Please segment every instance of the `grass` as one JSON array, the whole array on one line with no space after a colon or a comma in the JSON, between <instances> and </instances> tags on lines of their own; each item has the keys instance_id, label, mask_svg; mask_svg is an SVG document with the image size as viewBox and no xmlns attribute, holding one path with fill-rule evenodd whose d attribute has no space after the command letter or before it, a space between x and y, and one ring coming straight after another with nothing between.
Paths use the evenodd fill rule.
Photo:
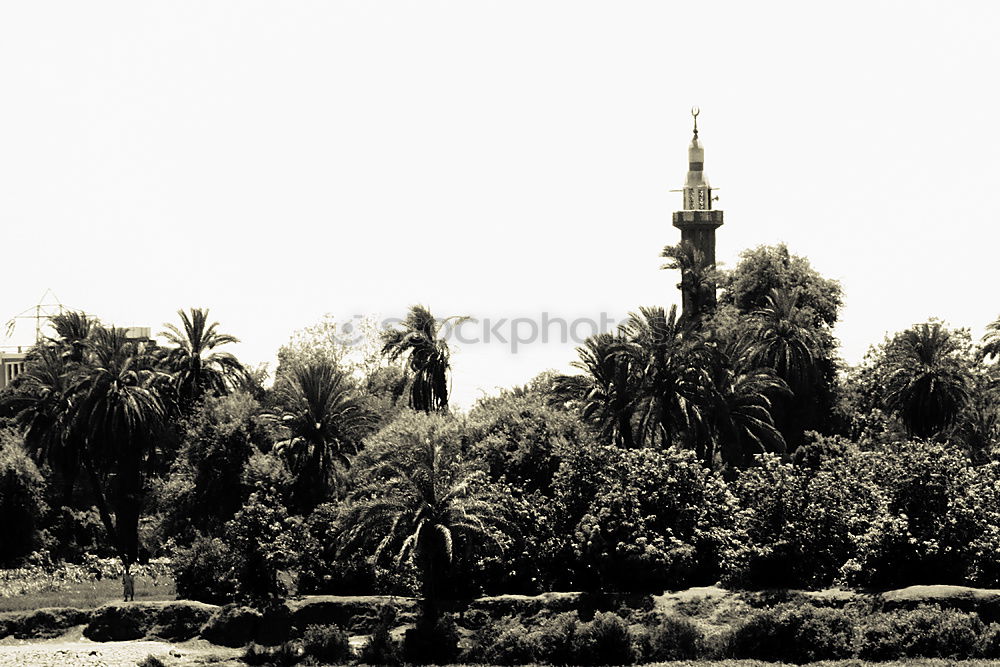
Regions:
<instances>
[{"instance_id":1,"label":"grass","mask_svg":"<svg viewBox=\"0 0 1000 667\"><path fill-rule=\"evenodd\" d=\"M113 559L94 559L86 564L64 564L57 567L34 566L0 571L0 612L25 611L48 607L72 607L82 609L95 608L108 602L121 600L123 591L118 563ZM174 583L168 572L166 563L156 562L135 568L135 601L173 600L177 597Z\"/></svg>"}]
</instances>

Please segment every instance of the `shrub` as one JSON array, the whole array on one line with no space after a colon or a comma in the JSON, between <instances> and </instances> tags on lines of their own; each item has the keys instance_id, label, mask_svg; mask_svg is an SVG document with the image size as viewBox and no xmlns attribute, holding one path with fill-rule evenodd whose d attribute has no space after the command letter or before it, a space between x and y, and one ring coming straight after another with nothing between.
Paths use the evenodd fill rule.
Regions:
<instances>
[{"instance_id":1,"label":"shrub","mask_svg":"<svg viewBox=\"0 0 1000 667\"><path fill-rule=\"evenodd\" d=\"M980 652L982 657L988 659L1000 659L1000 623L991 623L983 632Z\"/></svg>"},{"instance_id":2,"label":"shrub","mask_svg":"<svg viewBox=\"0 0 1000 667\"><path fill-rule=\"evenodd\" d=\"M883 446L876 454L874 471L886 497L887 510L860 541L857 557L845 564L844 571L847 582L853 585L886 589L930 582L988 587L1000 585L1000 566L995 556L1000 549L1000 488L1000 464L974 466L963 453L948 445L922 442L902 442Z\"/></svg>"},{"instance_id":3,"label":"shrub","mask_svg":"<svg viewBox=\"0 0 1000 667\"><path fill-rule=\"evenodd\" d=\"M540 660L541 646L537 634L532 633L519 621L513 617L505 617L493 623L486 623L474 634L472 642L464 657L469 661L492 665L517 665L535 663Z\"/></svg>"},{"instance_id":4,"label":"shrub","mask_svg":"<svg viewBox=\"0 0 1000 667\"><path fill-rule=\"evenodd\" d=\"M416 627L406 631L403 644L403 654L405 661L417 664L447 664L455 662L459 654L458 645L458 631L454 620L449 616L443 616L435 622L430 622L424 618L419 618Z\"/></svg>"},{"instance_id":5,"label":"shrub","mask_svg":"<svg viewBox=\"0 0 1000 667\"><path fill-rule=\"evenodd\" d=\"M565 612L542 622L537 631L540 648L541 661L556 665L571 665L579 662L579 655L581 624L575 612Z\"/></svg>"},{"instance_id":6,"label":"shrub","mask_svg":"<svg viewBox=\"0 0 1000 667\"><path fill-rule=\"evenodd\" d=\"M305 630L302 637L302 644L304 655L314 658L321 663L340 664L347 661L351 656L351 651L347 635L343 629L336 625L323 626L319 625L310 625Z\"/></svg>"},{"instance_id":7,"label":"shrub","mask_svg":"<svg viewBox=\"0 0 1000 667\"><path fill-rule=\"evenodd\" d=\"M393 639L390 634L389 624L381 623L362 647L359 658L359 664L396 666L402 664L402 650L399 642Z\"/></svg>"},{"instance_id":8,"label":"shrub","mask_svg":"<svg viewBox=\"0 0 1000 667\"><path fill-rule=\"evenodd\" d=\"M172 571L178 597L216 604L225 604L233 600L237 586L230 576L231 553L227 546L218 538L199 536L194 539L189 547L176 549L172 562Z\"/></svg>"},{"instance_id":9,"label":"shrub","mask_svg":"<svg viewBox=\"0 0 1000 667\"><path fill-rule=\"evenodd\" d=\"M162 659L155 655L151 654L137 663L136 662L136 667L166 667L166 663Z\"/></svg>"},{"instance_id":10,"label":"shrub","mask_svg":"<svg viewBox=\"0 0 1000 667\"><path fill-rule=\"evenodd\" d=\"M553 484L565 514L582 505L578 496L592 488L592 494L575 527L569 527L583 588L589 590L656 591L718 581L720 562L729 559L734 549L737 508L735 499L717 474L706 470L690 451L644 449L628 450L607 447L599 449L597 470L587 475L593 479L582 486L577 484L579 472L573 467L593 464L587 457L571 457L563 465Z\"/></svg>"},{"instance_id":11,"label":"shrub","mask_svg":"<svg viewBox=\"0 0 1000 667\"><path fill-rule=\"evenodd\" d=\"M402 649L400 643L392 638L388 629L379 627L362 647L359 658L360 664L393 666L402 664Z\"/></svg>"},{"instance_id":12,"label":"shrub","mask_svg":"<svg viewBox=\"0 0 1000 667\"><path fill-rule=\"evenodd\" d=\"M783 463L775 454L758 457L759 465L740 472L732 487L746 511L740 515L741 532L746 540L726 577L728 581L755 588L820 588L832 584L847 561L857 555L859 541L870 531L873 519L885 513L884 498L873 477L871 457L838 442L846 451L842 455L825 460L815 469ZM832 439L819 438L817 446Z\"/></svg>"},{"instance_id":13,"label":"shrub","mask_svg":"<svg viewBox=\"0 0 1000 667\"><path fill-rule=\"evenodd\" d=\"M984 627L976 614L941 609L934 607L925 607L914 610L874 614L865 618L860 634L859 655L862 659L877 661L922 657L933 658L967 659L976 656L981 650L981 638L984 634Z\"/></svg>"},{"instance_id":14,"label":"shrub","mask_svg":"<svg viewBox=\"0 0 1000 667\"><path fill-rule=\"evenodd\" d=\"M249 665L273 665L277 667L287 667L295 664L301 660L302 655L298 647L292 642L286 642L274 647L264 647L255 643L248 646L241 657L242 661Z\"/></svg>"},{"instance_id":15,"label":"shrub","mask_svg":"<svg viewBox=\"0 0 1000 667\"><path fill-rule=\"evenodd\" d=\"M590 623L586 624L579 634L579 647L577 651L581 664L602 665L627 665L636 662L636 657L632 634L623 620L612 612L598 612Z\"/></svg>"},{"instance_id":16,"label":"shrub","mask_svg":"<svg viewBox=\"0 0 1000 667\"><path fill-rule=\"evenodd\" d=\"M801 664L821 660L835 660L848 658L852 655L855 642L852 618L842 610L813 608L807 605L784 604L776 607L755 612L741 625L735 628L730 639L729 652L736 658Z\"/></svg>"},{"instance_id":17,"label":"shrub","mask_svg":"<svg viewBox=\"0 0 1000 667\"><path fill-rule=\"evenodd\" d=\"M0 542L0 564L7 565L15 563L35 549L39 542L38 520L46 510L44 499L45 481L34 462L30 459L24 449L22 439L9 429L5 429L0 432L0 515L3 519L3 538Z\"/></svg>"},{"instance_id":18,"label":"shrub","mask_svg":"<svg viewBox=\"0 0 1000 667\"><path fill-rule=\"evenodd\" d=\"M289 518L277 495L267 490L253 492L242 508L225 526L225 538L232 557L232 578L236 583L236 599L255 605L265 605L284 594L287 590L279 577L279 572L293 562L294 544L297 523Z\"/></svg>"},{"instance_id":19,"label":"shrub","mask_svg":"<svg viewBox=\"0 0 1000 667\"><path fill-rule=\"evenodd\" d=\"M648 654L642 657L648 661L666 661L693 660L700 656L703 643L703 637L701 632L693 622L686 618L672 615L664 616L660 624L650 630L648 644Z\"/></svg>"}]
</instances>

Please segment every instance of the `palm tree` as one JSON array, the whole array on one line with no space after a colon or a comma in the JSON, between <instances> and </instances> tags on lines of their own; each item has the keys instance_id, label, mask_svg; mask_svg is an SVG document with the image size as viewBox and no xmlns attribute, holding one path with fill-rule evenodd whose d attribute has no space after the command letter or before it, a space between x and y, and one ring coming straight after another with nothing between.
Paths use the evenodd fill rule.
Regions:
<instances>
[{"instance_id":1,"label":"palm tree","mask_svg":"<svg viewBox=\"0 0 1000 667\"><path fill-rule=\"evenodd\" d=\"M69 311L51 317L50 321L55 331L57 337L49 340L60 347L64 356L70 361L78 364L83 361L90 337L97 326L97 322L82 312L74 311Z\"/></svg>"},{"instance_id":2,"label":"palm tree","mask_svg":"<svg viewBox=\"0 0 1000 667\"><path fill-rule=\"evenodd\" d=\"M639 391L633 398L633 409L641 443L648 445L670 445L679 434L690 429L698 416L698 404L704 397L705 376L702 357L704 348L689 326L689 320L677 318L676 306L672 306L668 314L662 307L643 307L638 315L632 313L621 329L627 341L622 349L638 378Z\"/></svg>"},{"instance_id":3,"label":"palm tree","mask_svg":"<svg viewBox=\"0 0 1000 667\"><path fill-rule=\"evenodd\" d=\"M982 354L984 359L991 356L1000 358L1000 316L993 322L987 326L983 342Z\"/></svg>"},{"instance_id":4,"label":"palm tree","mask_svg":"<svg viewBox=\"0 0 1000 667\"><path fill-rule=\"evenodd\" d=\"M375 417L356 394L344 371L328 360L317 360L294 365L278 378L275 388L275 400L279 410L268 415L287 429L290 437L275 445L275 450L287 457L291 469L296 475L298 496L306 509L310 509L328 496L336 476L338 465L345 470L350 464L349 455L356 453L361 440L371 429L375 422Z\"/></svg>"},{"instance_id":5,"label":"palm tree","mask_svg":"<svg viewBox=\"0 0 1000 667\"><path fill-rule=\"evenodd\" d=\"M440 337L441 329L449 320L463 321L468 318L460 317L448 318L439 324L427 308L416 304L411 308L400 329L385 330L382 335L382 353L392 361L408 355L408 367L413 375L410 391L410 404L412 408L426 412L446 410L448 406L450 355L447 342Z\"/></svg>"},{"instance_id":6,"label":"palm tree","mask_svg":"<svg viewBox=\"0 0 1000 667\"><path fill-rule=\"evenodd\" d=\"M173 375L176 391L180 403L186 410L207 393L224 395L247 378L247 371L233 355L225 352L213 352L216 347L240 341L234 336L217 332L218 322L208 323L208 309L192 308L189 313L179 309L178 313L182 324L181 328L169 323L165 323L166 330L161 333L174 348L167 351L164 363Z\"/></svg>"},{"instance_id":7,"label":"palm tree","mask_svg":"<svg viewBox=\"0 0 1000 667\"><path fill-rule=\"evenodd\" d=\"M679 270L681 274L681 281L677 286L682 294L683 313L690 319L697 319L706 314L709 309L714 308L716 284L718 275L714 265L710 265L706 262L704 254L693 244L688 241L683 241L677 245L665 247L660 256L670 260L660 267L665 270Z\"/></svg>"},{"instance_id":8,"label":"palm tree","mask_svg":"<svg viewBox=\"0 0 1000 667\"><path fill-rule=\"evenodd\" d=\"M817 376L817 361L816 350L818 343L810 314L798 307L800 289L793 290L772 289L765 299L765 305L751 313L750 326L742 343L747 362L752 366L772 369L796 392L810 384Z\"/></svg>"},{"instance_id":9,"label":"palm tree","mask_svg":"<svg viewBox=\"0 0 1000 667\"><path fill-rule=\"evenodd\" d=\"M83 461L97 496L98 508L109 534L115 542L126 568L137 559L138 551L138 522L142 503L144 465L153 443L153 436L165 416L161 393L165 376L153 370L150 359L141 345L127 338L124 330L115 328L98 328L92 335L90 355L71 391L78 397L73 427L86 442ZM113 486L110 503L102 490L98 470L98 466L112 472Z\"/></svg>"},{"instance_id":10,"label":"palm tree","mask_svg":"<svg viewBox=\"0 0 1000 667\"><path fill-rule=\"evenodd\" d=\"M957 352L957 343L940 323L934 322L919 325L899 335L889 349L889 371L884 390L884 403L889 410L899 415L908 431L916 437L927 438L936 436L945 428L953 424L969 399L969 375L962 368Z\"/></svg>"},{"instance_id":11,"label":"palm tree","mask_svg":"<svg viewBox=\"0 0 1000 667\"><path fill-rule=\"evenodd\" d=\"M72 391L74 369L61 349L53 345L39 345L28 355L24 372L13 382L13 390L0 397L0 414L13 416L24 431L24 439L30 455L37 461L46 462L62 476L62 506L70 505L79 465L81 442L73 428L73 418L76 398Z\"/></svg>"},{"instance_id":12,"label":"palm tree","mask_svg":"<svg viewBox=\"0 0 1000 667\"><path fill-rule=\"evenodd\" d=\"M624 354L625 338L609 333L601 333L590 337L577 349L580 359L572 362L573 366L585 372L581 375L562 375L554 377L552 402L561 404L572 403L578 407L583 418L596 426L604 441L619 446L630 448L634 446L634 431L632 421L634 400L639 388L636 375L632 372L629 357Z\"/></svg>"},{"instance_id":13,"label":"palm tree","mask_svg":"<svg viewBox=\"0 0 1000 667\"><path fill-rule=\"evenodd\" d=\"M774 424L772 397L790 394L786 383L769 369L748 367L745 360L737 360L734 364L728 354L717 351L712 370L707 400L700 405L699 416L700 436L696 448L697 455L709 466L715 466L717 455L722 463L735 466L745 466L752 455L768 452L785 452L785 440Z\"/></svg>"},{"instance_id":14,"label":"palm tree","mask_svg":"<svg viewBox=\"0 0 1000 667\"><path fill-rule=\"evenodd\" d=\"M360 550L369 553L374 561L399 565L412 557L421 572L425 620L433 623L439 613L443 586L456 555L456 543L488 542L501 549L496 532L506 524L498 505L492 501L487 489L484 472L460 457L457 446L444 440L435 441L427 436L431 429L414 428L400 436L401 440L376 455L366 474L368 482L356 493L343 524L349 527L342 540L340 550L343 555Z\"/></svg>"}]
</instances>

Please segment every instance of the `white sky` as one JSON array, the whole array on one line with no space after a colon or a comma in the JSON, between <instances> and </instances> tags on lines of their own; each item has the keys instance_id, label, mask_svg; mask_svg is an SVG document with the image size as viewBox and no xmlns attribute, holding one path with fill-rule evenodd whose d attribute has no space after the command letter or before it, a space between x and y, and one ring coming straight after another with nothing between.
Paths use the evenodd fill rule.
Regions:
<instances>
[{"instance_id":1,"label":"white sky","mask_svg":"<svg viewBox=\"0 0 1000 667\"><path fill-rule=\"evenodd\" d=\"M425 303L436 315L592 317L677 301L676 276L659 270L659 250L680 236L669 222L685 172L691 106L697 103L708 176L719 191L727 223L718 232L718 258L731 268L742 248L783 241L845 287L846 304L838 330L845 358L853 362L884 335L934 315L978 333L1000 312L995 266L1000 206L999 2L593 2L499 1L407 2L29 2L0 3L0 234L5 278L0 300L0 320L32 306L49 287L67 304L121 325L159 326L182 307L203 306L244 342L232 351L249 363L268 361L293 331L316 322L325 314L399 316L411 303ZM513 356L506 345L457 345L453 358L455 395L459 405L550 368L566 369L575 355L573 343L528 345Z\"/></svg>"}]
</instances>

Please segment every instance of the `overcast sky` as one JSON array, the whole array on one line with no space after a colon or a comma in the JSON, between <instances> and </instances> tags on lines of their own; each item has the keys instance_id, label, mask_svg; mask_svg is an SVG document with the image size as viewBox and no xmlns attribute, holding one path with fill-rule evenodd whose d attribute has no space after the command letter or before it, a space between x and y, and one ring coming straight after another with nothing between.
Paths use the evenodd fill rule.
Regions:
<instances>
[{"instance_id":1,"label":"overcast sky","mask_svg":"<svg viewBox=\"0 0 1000 667\"><path fill-rule=\"evenodd\" d=\"M727 217L717 236L719 261L731 268L744 248L784 241L824 275L842 281L846 303L837 331L845 358L852 363L884 335L934 315L979 333L1000 312L996 262L1000 220L1000 97L998 90L1000 2L587 2L583 1L127 2L5 2L0 5L0 236L4 285L0 298L0 321L30 308L49 287L65 304L118 324L160 327L179 308L203 306L243 343L232 350L248 363L269 362L293 331L332 315L400 316L410 304L425 303L438 316L508 317L619 318L640 305L678 303L677 276L660 270L660 249L679 240L669 214L679 208L691 127L689 108L698 104L707 172ZM546 368L568 369L576 344L550 341L511 349L502 343L454 345L454 390L460 406L500 387L522 383ZM30 323L5 344L32 341Z\"/></svg>"}]
</instances>

